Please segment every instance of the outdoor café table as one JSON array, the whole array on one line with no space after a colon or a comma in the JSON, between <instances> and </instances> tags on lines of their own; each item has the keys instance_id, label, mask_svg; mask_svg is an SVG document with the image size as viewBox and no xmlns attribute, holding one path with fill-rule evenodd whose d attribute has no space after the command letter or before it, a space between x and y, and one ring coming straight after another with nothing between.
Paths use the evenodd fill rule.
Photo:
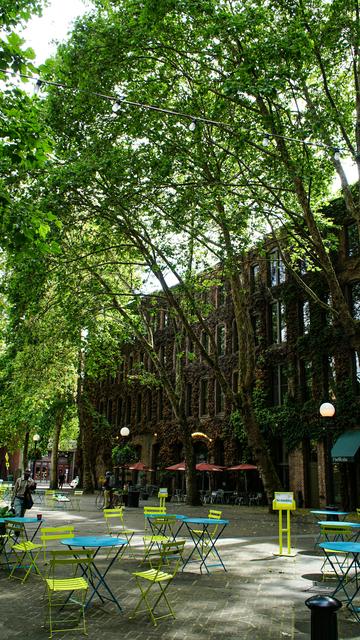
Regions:
<instances>
[{"instance_id":1,"label":"outdoor caf\u00e9 table","mask_svg":"<svg viewBox=\"0 0 360 640\"><path fill-rule=\"evenodd\" d=\"M118 608L121 613L122 609L118 601L106 581L106 575L127 543L127 539L109 536L83 536L59 540L60 543L67 546L72 549L80 548L84 550L89 549L95 549L93 557L93 562L91 568L95 576L86 575L92 588L92 592L86 602L85 608L88 607L96 594L103 604L105 600L113 602ZM108 563L104 571L94 561L101 549L110 549L115 547L116 551L112 557L107 556ZM98 590L103 586L103 591L106 591L108 595L105 595ZM87 569L82 569L84 575Z\"/></svg>"},{"instance_id":2,"label":"outdoor caf\u00e9 table","mask_svg":"<svg viewBox=\"0 0 360 640\"><path fill-rule=\"evenodd\" d=\"M166 535L167 528L166 519L168 517L171 519L176 519L179 523L177 530L171 530L173 540L175 540L182 526L182 523L186 516L179 514L167 514L169 513L160 514L147 514L146 517L149 523L151 529L152 535ZM160 525L157 521L162 521Z\"/></svg>"},{"instance_id":3,"label":"outdoor caf\u00e9 table","mask_svg":"<svg viewBox=\"0 0 360 640\"><path fill-rule=\"evenodd\" d=\"M23 516L25 517L14 517L4 518L5 522L24 524L24 531L26 539L27 540L33 541L42 523L42 519L38 519L37 517L29 517ZM29 524L36 524L37 526L32 534L31 538L28 537L27 526Z\"/></svg>"},{"instance_id":4,"label":"outdoor caf\u00e9 table","mask_svg":"<svg viewBox=\"0 0 360 640\"><path fill-rule=\"evenodd\" d=\"M185 525L194 543L194 547L189 556L184 563L182 570L191 562L197 562L196 554L199 554L200 560L200 573L204 567L209 574L209 567L222 566L226 572L226 568L216 547L216 543L225 528L229 524L229 520L199 517L183 517L178 533L183 526ZM207 559L211 553L218 558L219 562L208 564Z\"/></svg>"},{"instance_id":5,"label":"outdoor caf\u00e9 table","mask_svg":"<svg viewBox=\"0 0 360 640\"><path fill-rule=\"evenodd\" d=\"M360 522L340 521L319 521L317 524L320 526L324 526L332 529L336 537L336 529L343 530L348 529L351 534L351 539L347 538L347 542L348 541L356 542L360 534ZM340 534L338 539L334 539L330 542L340 541L344 541ZM330 540L325 532L325 540L323 541ZM319 535L320 537L321 533L320 531Z\"/></svg>"},{"instance_id":6,"label":"outdoor caf\u00e9 table","mask_svg":"<svg viewBox=\"0 0 360 640\"><path fill-rule=\"evenodd\" d=\"M309 512L315 515L320 515L327 516L327 520L331 520L335 521L339 520L339 516L346 518L347 515L349 515L349 512L328 510L324 509L325 510L312 510Z\"/></svg>"},{"instance_id":7,"label":"outdoor caf\u00e9 table","mask_svg":"<svg viewBox=\"0 0 360 640\"><path fill-rule=\"evenodd\" d=\"M354 600L360 590L360 543L354 542L323 542L318 546L323 549L329 562L333 569L338 579L338 583L332 594L333 597L340 592L343 592L346 605L353 613L356 619L360 622L360 607L354 606ZM343 554L347 554L351 556L351 560L346 566L342 563L332 562L332 554L336 554L336 552Z\"/></svg>"}]
</instances>

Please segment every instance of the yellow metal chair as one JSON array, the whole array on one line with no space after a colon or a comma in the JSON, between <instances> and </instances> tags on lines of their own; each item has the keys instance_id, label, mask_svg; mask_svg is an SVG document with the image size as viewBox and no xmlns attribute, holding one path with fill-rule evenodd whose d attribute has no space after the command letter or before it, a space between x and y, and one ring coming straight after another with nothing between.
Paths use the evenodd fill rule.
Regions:
<instances>
[{"instance_id":1,"label":"yellow metal chair","mask_svg":"<svg viewBox=\"0 0 360 640\"><path fill-rule=\"evenodd\" d=\"M6 526L7 544L9 548L9 553L7 553L7 560L10 571L9 578L15 578L20 580L24 583L32 570L41 577L41 573L37 564L37 559L42 549L42 544L33 543L27 539L24 524L7 521ZM20 569L25 571L23 577L16 575L15 572Z\"/></svg>"},{"instance_id":2,"label":"yellow metal chair","mask_svg":"<svg viewBox=\"0 0 360 640\"><path fill-rule=\"evenodd\" d=\"M74 490L73 494L70 497L71 502L74 509L80 511L81 509L81 499L83 495L83 490Z\"/></svg>"},{"instance_id":3,"label":"yellow metal chair","mask_svg":"<svg viewBox=\"0 0 360 640\"><path fill-rule=\"evenodd\" d=\"M320 530L319 537L321 542L332 542L341 541L345 542L350 540L353 534L353 532L347 527L341 527L341 523L338 525L327 525L329 524L320 525ZM343 572L343 567L347 565L348 555L346 552L340 551L334 552L324 548L328 556L330 555L332 559L331 561L326 556L320 570L324 580L326 575L334 576L336 573L331 565L331 563L335 565L339 568L340 572Z\"/></svg>"},{"instance_id":4,"label":"yellow metal chair","mask_svg":"<svg viewBox=\"0 0 360 640\"><path fill-rule=\"evenodd\" d=\"M157 621L164 618L171 617L176 618L175 614L171 606L166 593L167 589L177 574L183 555L185 540L182 541L160 542L160 558L158 567L143 571L133 573L141 594L140 598L133 612L130 616L130 619L141 611L147 612L153 625L157 627ZM161 613L158 609L162 603L165 607L165 612ZM144 602L145 609L139 609Z\"/></svg>"},{"instance_id":5,"label":"yellow metal chair","mask_svg":"<svg viewBox=\"0 0 360 640\"><path fill-rule=\"evenodd\" d=\"M40 538L43 548L43 556L44 562L47 562L47 558L48 546L53 542L63 539L74 538L74 525L63 525L65 526L49 527L42 527L40 531Z\"/></svg>"},{"instance_id":6,"label":"yellow metal chair","mask_svg":"<svg viewBox=\"0 0 360 640\"><path fill-rule=\"evenodd\" d=\"M47 489L49 490L45 490L44 499L44 503L46 508L54 508L55 504L54 499L55 501L55 496L56 492L55 490L51 490Z\"/></svg>"},{"instance_id":7,"label":"yellow metal chair","mask_svg":"<svg viewBox=\"0 0 360 640\"><path fill-rule=\"evenodd\" d=\"M196 538L202 538L201 549L202 553L208 548L216 534L217 533L218 525L215 525L211 532L210 530L206 536L202 530L191 529ZM207 516L207 518L216 520L220 520L222 516L222 511L220 510L209 509ZM212 550L212 555L215 555Z\"/></svg>"},{"instance_id":8,"label":"yellow metal chair","mask_svg":"<svg viewBox=\"0 0 360 640\"><path fill-rule=\"evenodd\" d=\"M166 507L156 507L146 506L144 509L144 513L145 523L143 540L144 546L144 555L142 561L142 563L150 559L152 555L159 555L160 545L161 542L167 542L173 537L164 532L164 522L163 517L166 516ZM155 516L151 521L151 525L148 517L150 515ZM154 534L154 527L159 532Z\"/></svg>"},{"instance_id":9,"label":"yellow metal chair","mask_svg":"<svg viewBox=\"0 0 360 640\"><path fill-rule=\"evenodd\" d=\"M356 511L357 517L360 518L360 508L357 508Z\"/></svg>"},{"instance_id":10,"label":"yellow metal chair","mask_svg":"<svg viewBox=\"0 0 360 640\"><path fill-rule=\"evenodd\" d=\"M126 528L124 520L124 507L118 507L111 509L104 509L103 512L107 528L109 535L115 535L118 537L122 537L127 540L127 544L124 550L128 549L131 556L134 558L136 558L131 545L131 541L135 532L136 531Z\"/></svg>"},{"instance_id":11,"label":"yellow metal chair","mask_svg":"<svg viewBox=\"0 0 360 640\"><path fill-rule=\"evenodd\" d=\"M86 597L89 585L85 575L91 582L91 567L93 560L93 552L86 550L49 550L50 563L50 572L45 580L48 597L48 614L45 618L45 625L49 627L51 639L56 632L79 631L87 636L85 612ZM63 568L72 568L72 576L64 576ZM79 568L81 572L81 576L76 575Z\"/></svg>"}]
</instances>

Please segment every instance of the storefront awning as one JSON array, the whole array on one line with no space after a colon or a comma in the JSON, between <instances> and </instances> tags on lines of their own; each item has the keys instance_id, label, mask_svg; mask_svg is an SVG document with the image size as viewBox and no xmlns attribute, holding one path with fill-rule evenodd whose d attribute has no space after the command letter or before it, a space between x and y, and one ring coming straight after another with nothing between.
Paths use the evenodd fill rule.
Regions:
<instances>
[{"instance_id":1,"label":"storefront awning","mask_svg":"<svg viewBox=\"0 0 360 640\"><path fill-rule=\"evenodd\" d=\"M342 434L339 437L332 448L331 453L332 458L333 462L354 462L357 452L360 447L360 429L355 431L349 431Z\"/></svg>"}]
</instances>

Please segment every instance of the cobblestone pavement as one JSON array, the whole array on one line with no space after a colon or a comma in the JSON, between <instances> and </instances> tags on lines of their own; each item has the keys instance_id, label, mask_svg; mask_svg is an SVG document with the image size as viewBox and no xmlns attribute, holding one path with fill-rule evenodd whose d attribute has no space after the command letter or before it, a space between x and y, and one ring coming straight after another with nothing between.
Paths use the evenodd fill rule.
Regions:
<instances>
[{"instance_id":1,"label":"cobblestone pavement","mask_svg":"<svg viewBox=\"0 0 360 640\"><path fill-rule=\"evenodd\" d=\"M331 582L320 582L321 555L313 549L317 529L313 515L297 511L292 517L292 549L297 552L294 558L279 557L272 555L278 551L277 516L269 513L264 507L246 507L219 505L224 517L231 521L217 544L228 572L216 567L210 575L200 575L197 564L192 564L179 574L169 589L170 598L176 612L177 620L161 620L155 629L144 614L139 614L137 618L129 620L129 615L138 600L138 591L130 573L138 569L137 561L126 556L115 563L108 575L108 581L124 609L121 615L112 603L101 604L99 600L87 610L88 640L139 640L278 640L310 638L310 613L303 603L310 596L319 593L331 594ZM0 640L14 640L18 638L45 640L49 634L42 625L47 604L43 598L44 588L41 579L32 574L23 586L18 580L9 579L5 571L0 569ZM36 505L26 515L32 515L41 510L47 526L74 523L76 534L105 534L103 514L96 510L93 496L84 496L82 500L80 512L47 510ZM138 508L126 509L126 525L136 530L135 547L141 547L144 523L142 507L151 502L144 502ZM347 638L360 639L360 624L352 621L347 611L343 609L338 614L339 640ZM167 512L205 516L209 508L170 504ZM82 638L78 632L57 633L55 638Z\"/></svg>"}]
</instances>

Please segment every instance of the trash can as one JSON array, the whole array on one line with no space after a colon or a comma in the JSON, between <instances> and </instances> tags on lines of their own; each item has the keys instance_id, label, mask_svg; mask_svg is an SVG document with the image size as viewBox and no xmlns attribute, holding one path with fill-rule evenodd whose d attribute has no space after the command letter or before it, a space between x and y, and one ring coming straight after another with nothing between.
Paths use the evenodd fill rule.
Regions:
<instances>
[{"instance_id":1,"label":"trash can","mask_svg":"<svg viewBox=\"0 0 360 640\"><path fill-rule=\"evenodd\" d=\"M139 506L139 502L140 492L138 491L129 491L128 496L128 502L127 506L130 507L137 507Z\"/></svg>"}]
</instances>

